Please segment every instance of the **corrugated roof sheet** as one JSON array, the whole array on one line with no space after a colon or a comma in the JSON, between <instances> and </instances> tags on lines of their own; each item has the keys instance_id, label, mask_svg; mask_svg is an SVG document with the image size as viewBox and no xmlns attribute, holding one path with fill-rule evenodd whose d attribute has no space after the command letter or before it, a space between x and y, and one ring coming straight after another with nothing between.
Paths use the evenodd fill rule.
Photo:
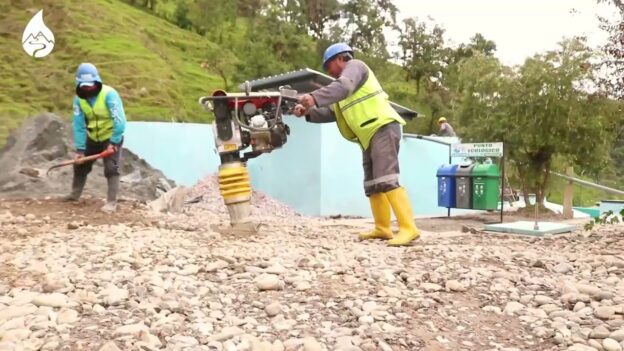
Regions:
<instances>
[{"instance_id":1,"label":"corrugated roof sheet","mask_svg":"<svg viewBox=\"0 0 624 351\"><path fill-rule=\"evenodd\" d=\"M308 93L331 83L335 79L320 72L307 68L299 70L288 72L274 76L266 77L250 81L251 91L274 91L278 90L280 86L289 86L301 93ZM392 107L405 119L410 119L423 116L415 111L395 103L391 102ZM239 87L240 90L244 90L244 86L242 83Z\"/></svg>"}]
</instances>

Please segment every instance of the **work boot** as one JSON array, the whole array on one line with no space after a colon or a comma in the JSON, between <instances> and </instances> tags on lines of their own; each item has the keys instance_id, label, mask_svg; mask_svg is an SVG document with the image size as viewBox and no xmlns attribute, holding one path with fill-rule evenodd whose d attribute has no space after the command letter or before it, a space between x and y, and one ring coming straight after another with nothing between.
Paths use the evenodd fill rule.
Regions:
<instances>
[{"instance_id":1,"label":"work boot","mask_svg":"<svg viewBox=\"0 0 624 351\"><path fill-rule=\"evenodd\" d=\"M406 190L402 186L385 193L388 199L395 215L399 226L399 230L396 236L392 239L388 241L388 245L393 246L400 246L405 245L420 237L420 232L416 227L410 202Z\"/></svg>"},{"instance_id":2,"label":"work boot","mask_svg":"<svg viewBox=\"0 0 624 351\"><path fill-rule=\"evenodd\" d=\"M369 199L371 208L375 222L375 226L372 231L360 233L359 236L360 240L377 239L383 239L387 240L392 238L393 235L391 229L391 213L390 204L385 194L383 193L376 193L369 196Z\"/></svg>"},{"instance_id":3,"label":"work boot","mask_svg":"<svg viewBox=\"0 0 624 351\"><path fill-rule=\"evenodd\" d=\"M72 182L72 189L70 194L62 198L63 201L78 201L81 195L83 190L86 183L87 177L85 176L79 175L81 176L74 175Z\"/></svg>"},{"instance_id":4,"label":"work boot","mask_svg":"<svg viewBox=\"0 0 624 351\"><path fill-rule=\"evenodd\" d=\"M107 179L108 188L107 191L107 203L102 207L102 211L110 213L116 211L117 203L117 195L119 187L119 176L112 176Z\"/></svg>"}]
</instances>

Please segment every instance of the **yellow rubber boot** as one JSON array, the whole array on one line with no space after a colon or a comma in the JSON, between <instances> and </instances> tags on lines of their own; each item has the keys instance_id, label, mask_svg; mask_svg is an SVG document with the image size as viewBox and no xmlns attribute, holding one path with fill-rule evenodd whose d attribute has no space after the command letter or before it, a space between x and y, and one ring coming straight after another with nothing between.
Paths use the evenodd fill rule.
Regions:
<instances>
[{"instance_id":1,"label":"yellow rubber boot","mask_svg":"<svg viewBox=\"0 0 624 351\"><path fill-rule=\"evenodd\" d=\"M400 246L405 245L420 237L420 232L416 227L410 202L405 188L400 187L385 193L391 205L399 226L399 231L397 235L394 239L388 241L388 245L393 246Z\"/></svg>"},{"instance_id":2,"label":"yellow rubber boot","mask_svg":"<svg viewBox=\"0 0 624 351\"><path fill-rule=\"evenodd\" d=\"M392 238L393 236L391 228L391 210L389 201L384 193L376 193L369 196L369 199L371 208L375 222L375 228L369 232L360 233L358 237L362 240L373 239L383 239L387 240Z\"/></svg>"}]
</instances>

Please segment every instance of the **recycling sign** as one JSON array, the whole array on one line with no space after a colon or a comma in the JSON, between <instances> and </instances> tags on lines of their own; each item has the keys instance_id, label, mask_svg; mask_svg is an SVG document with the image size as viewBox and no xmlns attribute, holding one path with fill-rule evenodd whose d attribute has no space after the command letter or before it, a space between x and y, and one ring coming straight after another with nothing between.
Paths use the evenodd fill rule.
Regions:
<instances>
[{"instance_id":1,"label":"recycling sign","mask_svg":"<svg viewBox=\"0 0 624 351\"><path fill-rule=\"evenodd\" d=\"M451 145L451 157L503 157L503 142L493 142L491 143L456 143Z\"/></svg>"}]
</instances>

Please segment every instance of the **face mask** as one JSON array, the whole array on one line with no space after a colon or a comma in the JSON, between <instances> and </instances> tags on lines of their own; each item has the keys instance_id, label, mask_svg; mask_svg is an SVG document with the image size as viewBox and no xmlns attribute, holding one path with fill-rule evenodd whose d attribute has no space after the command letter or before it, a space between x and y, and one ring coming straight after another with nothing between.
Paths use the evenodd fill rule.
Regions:
<instances>
[{"instance_id":1,"label":"face mask","mask_svg":"<svg viewBox=\"0 0 624 351\"><path fill-rule=\"evenodd\" d=\"M101 89L101 84L97 82L93 85L86 85L78 86L76 89L76 93L79 97L83 99L87 99L98 95Z\"/></svg>"}]
</instances>

